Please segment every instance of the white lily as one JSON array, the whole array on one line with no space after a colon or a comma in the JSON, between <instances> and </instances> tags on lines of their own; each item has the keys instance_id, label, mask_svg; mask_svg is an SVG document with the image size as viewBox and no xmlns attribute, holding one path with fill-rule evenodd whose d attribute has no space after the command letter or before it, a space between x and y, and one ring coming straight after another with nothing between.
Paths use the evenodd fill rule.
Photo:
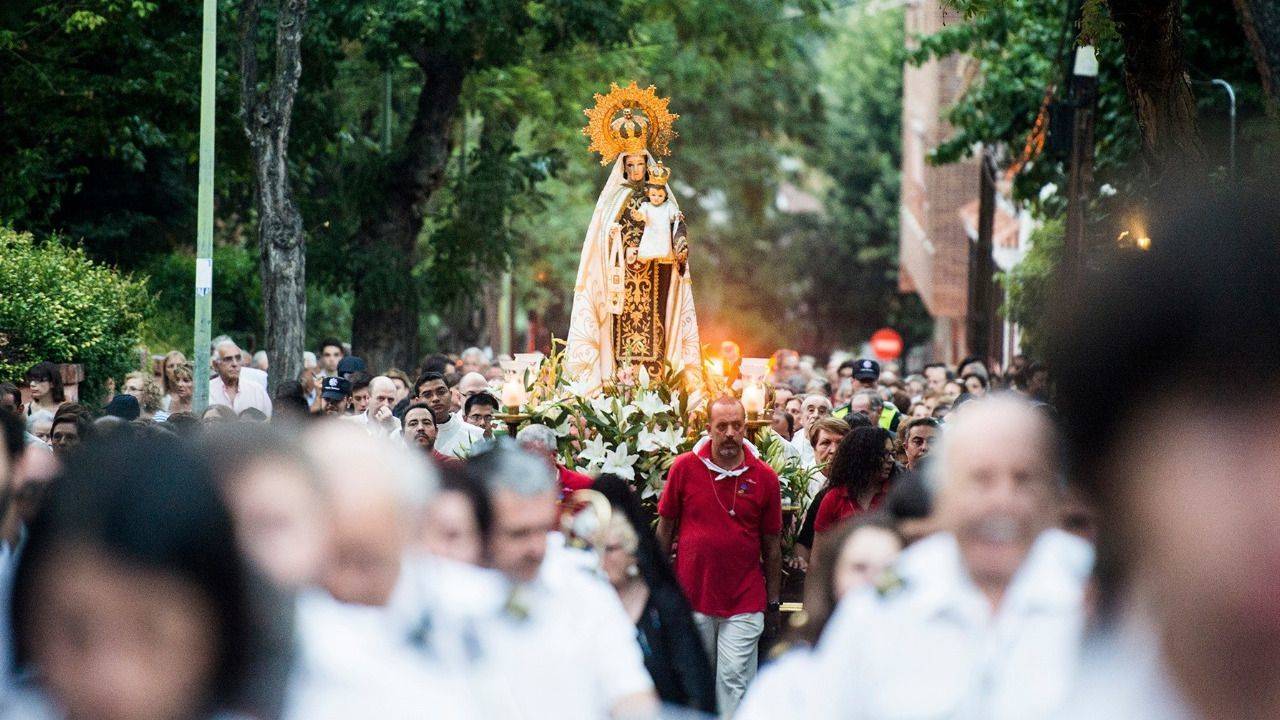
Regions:
<instances>
[{"instance_id":1,"label":"white lily","mask_svg":"<svg viewBox=\"0 0 1280 720\"><path fill-rule=\"evenodd\" d=\"M561 423L553 428L553 430L558 438L568 437L571 433L571 427L568 415L567 413L563 415L564 419Z\"/></svg>"},{"instance_id":2,"label":"white lily","mask_svg":"<svg viewBox=\"0 0 1280 720\"><path fill-rule=\"evenodd\" d=\"M648 389L651 382L651 378L645 366L641 364L637 375L638 379L638 386L642 389Z\"/></svg>"},{"instance_id":3,"label":"white lily","mask_svg":"<svg viewBox=\"0 0 1280 720\"><path fill-rule=\"evenodd\" d=\"M604 463L609 456L609 452L603 437L598 434L584 442L582 451L578 455L578 459L593 465L596 464Z\"/></svg>"},{"instance_id":4,"label":"white lily","mask_svg":"<svg viewBox=\"0 0 1280 720\"><path fill-rule=\"evenodd\" d=\"M634 480L634 464L639 459L638 455L629 454L629 448L626 442L622 442L612 451L608 455L601 469L601 473L611 473L628 480Z\"/></svg>"},{"instance_id":5,"label":"white lily","mask_svg":"<svg viewBox=\"0 0 1280 720\"><path fill-rule=\"evenodd\" d=\"M589 381L581 380L576 380L567 383L563 389L566 395L577 398L586 398L594 394L592 385Z\"/></svg>"},{"instance_id":6,"label":"white lily","mask_svg":"<svg viewBox=\"0 0 1280 720\"><path fill-rule=\"evenodd\" d=\"M641 430L637 437L637 452L651 452L659 450L663 447L659 441L659 433L650 430L646 427Z\"/></svg>"},{"instance_id":7,"label":"white lily","mask_svg":"<svg viewBox=\"0 0 1280 720\"><path fill-rule=\"evenodd\" d=\"M660 448L666 449L672 451L677 451L679 447L684 441L684 431L678 427L673 426L657 432L655 439Z\"/></svg>"},{"instance_id":8,"label":"white lily","mask_svg":"<svg viewBox=\"0 0 1280 720\"><path fill-rule=\"evenodd\" d=\"M619 409L619 414L615 417L620 427L624 426L628 422L629 418L639 412L634 405L621 405Z\"/></svg>"},{"instance_id":9,"label":"white lily","mask_svg":"<svg viewBox=\"0 0 1280 720\"><path fill-rule=\"evenodd\" d=\"M665 412L671 409L669 404L663 402L658 394L654 392L642 392L634 403L634 407L643 413L647 417L652 417L658 413Z\"/></svg>"},{"instance_id":10,"label":"white lily","mask_svg":"<svg viewBox=\"0 0 1280 720\"><path fill-rule=\"evenodd\" d=\"M591 407L595 413L603 417L613 417L614 401L613 397L603 396L593 398L589 401Z\"/></svg>"}]
</instances>

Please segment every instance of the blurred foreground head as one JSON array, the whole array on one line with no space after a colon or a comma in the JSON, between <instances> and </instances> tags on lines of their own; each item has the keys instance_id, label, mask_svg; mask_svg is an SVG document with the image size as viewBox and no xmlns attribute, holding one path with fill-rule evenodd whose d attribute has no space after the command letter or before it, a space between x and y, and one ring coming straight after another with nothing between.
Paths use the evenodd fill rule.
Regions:
<instances>
[{"instance_id":1,"label":"blurred foreground head","mask_svg":"<svg viewBox=\"0 0 1280 720\"><path fill-rule=\"evenodd\" d=\"M966 403L951 415L930 466L937 489L936 514L940 527L955 534L966 568L976 585L989 595L999 595L1006 589L1039 535L1053 523L1056 498L1057 456L1052 425L1042 412L1026 401L1013 396L995 396Z\"/></svg>"},{"instance_id":2,"label":"blurred foreground head","mask_svg":"<svg viewBox=\"0 0 1280 720\"><path fill-rule=\"evenodd\" d=\"M1157 215L1150 229L1151 250L1114 261L1100 277L1090 278L1068 316L1059 321L1052 343L1051 366L1075 480L1097 504L1100 516L1099 557L1104 609L1134 611L1155 625L1172 680L1201 717L1276 717L1280 711L1280 542L1280 436L1275 430L1280 412L1280 210L1271 194L1215 199L1204 193Z\"/></svg>"},{"instance_id":3,"label":"blurred foreground head","mask_svg":"<svg viewBox=\"0 0 1280 720\"><path fill-rule=\"evenodd\" d=\"M63 475L55 480L33 523L14 581L12 614L17 662L33 670L43 691L71 717L99 720L197 717L223 707L244 679L244 650L250 636L245 572L236 549L231 518L219 496L205 462L172 439L156 436L143 443L122 436L89 443L72 455Z\"/></svg>"},{"instance_id":4,"label":"blurred foreground head","mask_svg":"<svg viewBox=\"0 0 1280 720\"><path fill-rule=\"evenodd\" d=\"M399 443L371 436L355 423L331 421L318 426L302 436L310 459L331 504L333 531L330 556L322 574L324 587L339 601L377 606L386 605L400 576L402 556L419 535L424 510L438 489L439 477L420 452L412 452Z\"/></svg>"}]
</instances>

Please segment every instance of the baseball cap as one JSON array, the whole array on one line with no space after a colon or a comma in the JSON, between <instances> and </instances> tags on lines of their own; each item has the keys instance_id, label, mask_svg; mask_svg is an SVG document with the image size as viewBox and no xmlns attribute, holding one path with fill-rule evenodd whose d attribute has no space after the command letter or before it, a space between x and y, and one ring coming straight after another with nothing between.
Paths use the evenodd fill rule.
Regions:
<instances>
[{"instance_id":1,"label":"baseball cap","mask_svg":"<svg viewBox=\"0 0 1280 720\"><path fill-rule=\"evenodd\" d=\"M332 400L340 400L350 396L352 391L351 381L344 377L331 376L325 378L322 388L322 398Z\"/></svg>"},{"instance_id":2,"label":"baseball cap","mask_svg":"<svg viewBox=\"0 0 1280 720\"><path fill-rule=\"evenodd\" d=\"M881 368L879 363L873 360L867 359L860 359L855 362L854 369L853 378L859 380L866 380L871 381L878 380L881 372Z\"/></svg>"},{"instance_id":3,"label":"baseball cap","mask_svg":"<svg viewBox=\"0 0 1280 720\"><path fill-rule=\"evenodd\" d=\"M366 372L366 364L361 358L354 356L344 356L339 362L337 366L337 370L338 375L344 378L350 374L356 372Z\"/></svg>"}]
</instances>

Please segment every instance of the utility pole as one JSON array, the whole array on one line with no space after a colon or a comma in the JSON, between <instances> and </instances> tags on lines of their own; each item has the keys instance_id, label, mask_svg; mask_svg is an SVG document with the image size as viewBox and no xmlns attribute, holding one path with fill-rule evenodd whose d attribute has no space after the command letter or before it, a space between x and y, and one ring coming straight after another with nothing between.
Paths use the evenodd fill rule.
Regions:
<instances>
[{"instance_id":1,"label":"utility pole","mask_svg":"<svg viewBox=\"0 0 1280 720\"><path fill-rule=\"evenodd\" d=\"M212 283L213 271L212 248L213 220L214 144L217 0L204 0L203 6L198 201L196 270L195 275L194 343L193 350L193 410L198 417L207 406L209 393Z\"/></svg>"},{"instance_id":2,"label":"utility pole","mask_svg":"<svg viewBox=\"0 0 1280 720\"><path fill-rule=\"evenodd\" d=\"M1070 293L1079 287L1084 269L1086 214L1089 190L1092 185L1098 63L1093 45L1085 45L1076 50L1070 94L1070 102L1073 109L1072 145L1070 150L1069 173L1067 192L1067 211L1060 281L1065 292Z\"/></svg>"}]
</instances>

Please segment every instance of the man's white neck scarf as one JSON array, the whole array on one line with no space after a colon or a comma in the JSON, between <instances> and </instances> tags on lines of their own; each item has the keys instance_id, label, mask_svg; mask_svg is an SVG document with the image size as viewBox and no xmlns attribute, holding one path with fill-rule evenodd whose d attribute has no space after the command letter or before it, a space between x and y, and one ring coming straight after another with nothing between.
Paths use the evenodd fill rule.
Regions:
<instances>
[{"instance_id":1,"label":"man's white neck scarf","mask_svg":"<svg viewBox=\"0 0 1280 720\"><path fill-rule=\"evenodd\" d=\"M754 457L758 458L759 454L754 445L747 440L743 439L744 453L744 463L736 469L731 470L721 467L702 455L701 451L710 443L710 436L704 436L695 445L692 451L715 476L713 480L718 481L728 477L736 478L746 473L750 466L746 461L746 453L750 453Z\"/></svg>"}]
</instances>

